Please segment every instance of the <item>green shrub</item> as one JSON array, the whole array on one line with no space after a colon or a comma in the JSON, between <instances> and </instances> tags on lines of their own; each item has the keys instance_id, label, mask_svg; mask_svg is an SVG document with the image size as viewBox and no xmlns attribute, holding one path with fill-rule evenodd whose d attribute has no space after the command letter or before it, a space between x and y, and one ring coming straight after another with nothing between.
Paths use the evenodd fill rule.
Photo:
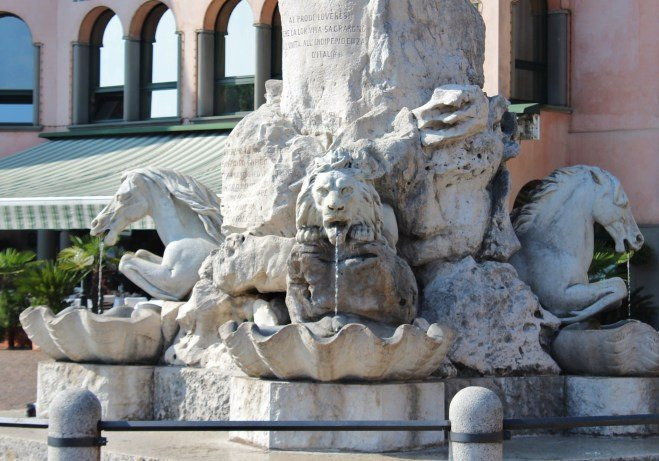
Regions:
<instances>
[{"instance_id":1,"label":"green shrub","mask_svg":"<svg viewBox=\"0 0 659 461\"><path fill-rule=\"evenodd\" d=\"M29 305L28 301L18 289L18 285L21 279L33 263L36 256L33 252L27 251L23 252L10 248L0 252L0 325L3 335L10 329L20 326L19 317L20 313Z\"/></svg>"}]
</instances>

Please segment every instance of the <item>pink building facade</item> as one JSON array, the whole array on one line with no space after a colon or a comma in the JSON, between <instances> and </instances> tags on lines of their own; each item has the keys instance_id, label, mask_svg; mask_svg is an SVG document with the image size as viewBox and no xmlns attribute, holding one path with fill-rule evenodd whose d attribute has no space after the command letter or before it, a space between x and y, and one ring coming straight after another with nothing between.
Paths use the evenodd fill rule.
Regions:
<instances>
[{"instance_id":1,"label":"pink building facade","mask_svg":"<svg viewBox=\"0 0 659 461\"><path fill-rule=\"evenodd\" d=\"M513 197L528 182L545 176L558 167L579 164L597 165L610 171L620 179L631 201L635 216L650 245L659 251L659 62L659 28L655 25L659 12L659 1L650 0L473 0L483 15L486 25L485 91L490 95L499 94L515 99L517 57L515 39L517 33L529 25L515 23L515 8L541 8L547 15L560 14L566 28L564 38L566 48L562 63L565 76L564 101L558 105L539 100L540 139L521 141L521 155L509 163L513 181ZM188 125L206 119L224 120L203 104L204 86L214 85L204 78L204 32L219 31L224 18L242 0L0 0L0 15L13 15L25 21L32 35L32 41L39 46L35 126L0 125L0 158L47 141L38 134L64 131L76 123L75 73L76 69L75 45L91 40L94 24L103 12L110 8L119 18L126 40L139 40L152 10L159 7L170 9L174 15L180 43L177 124ZM251 9L257 45L255 56L245 58L256 60L254 83L257 98L265 80L275 74L271 30L277 21L276 0L244 0ZM639 282L659 292L659 262L639 273ZM140 116L125 119L139 125ZM554 50L551 42L546 45L550 55Z\"/></svg>"}]
</instances>

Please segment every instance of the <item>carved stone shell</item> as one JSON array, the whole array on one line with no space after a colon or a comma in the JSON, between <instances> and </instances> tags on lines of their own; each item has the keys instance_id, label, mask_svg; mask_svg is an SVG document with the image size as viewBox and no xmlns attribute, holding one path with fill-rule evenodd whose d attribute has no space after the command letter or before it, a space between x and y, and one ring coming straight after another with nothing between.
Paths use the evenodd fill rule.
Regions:
<instances>
[{"instance_id":1,"label":"carved stone shell","mask_svg":"<svg viewBox=\"0 0 659 461\"><path fill-rule=\"evenodd\" d=\"M368 327L358 324L348 324L332 337L326 338L316 336L303 324L286 325L273 333L263 331L254 323L227 322L220 328L220 335L238 366L249 376L290 380L308 379L326 382L344 380L377 381L423 379L439 368L447 353L453 337L452 331L434 324L426 331L409 324L399 326L391 337L379 338Z\"/></svg>"},{"instance_id":2,"label":"carved stone shell","mask_svg":"<svg viewBox=\"0 0 659 461\"><path fill-rule=\"evenodd\" d=\"M619 322L613 325L599 329L579 329L577 325L572 328L566 328L561 331L554 342L552 348L553 355L560 366L565 372L583 375L610 376L659 376L659 332L649 325L635 320Z\"/></svg>"},{"instance_id":3,"label":"carved stone shell","mask_svg":"<svg viewBox=\"0 0 659 461\"><path fill-rule=\"evenodd\" d=\"M56 360L68 360L81 363L125 364L148 364L157 362L163 345L160 314L156 311L148 308L137 310L126 308L107 315L94 314L85 309L74 309L63 312L55 316L48 307L33 307L25 310L20 317L21 324L32 341L41 347L44 352Z\"/></svg>"}]
</instances>

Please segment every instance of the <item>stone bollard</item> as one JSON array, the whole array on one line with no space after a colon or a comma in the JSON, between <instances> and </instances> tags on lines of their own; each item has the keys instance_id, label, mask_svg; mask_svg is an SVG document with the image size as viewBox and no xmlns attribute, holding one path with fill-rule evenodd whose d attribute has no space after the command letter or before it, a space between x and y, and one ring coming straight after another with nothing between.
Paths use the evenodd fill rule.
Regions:
<instances>
[{"instance_id":1,"label":"stone bollard","mask_svg":"<svg viewBox=\"0 0 659 461\"><path fill-rule=\"evenodd\" d=\"M86 390L70 390L59 393L50 404L48 431L48 461L100 461L100 447L105 444L105 439L100 437L99 423L102 414L100 402L94 394Z\"/></svg>"},{"instance_id":2,"label":"stone bollard","mask_svg":"<svg viewBox=\"0 0 659 461\"><path fill-rule=\"evenodd\" d=\"M503 461L503 408L499 397L491 390L481 387L467 387L456 394L450 404L449 409L449 417L451 424L451 433L449 451L450 459L454 461Z\"/></svg>"}]
</instances>

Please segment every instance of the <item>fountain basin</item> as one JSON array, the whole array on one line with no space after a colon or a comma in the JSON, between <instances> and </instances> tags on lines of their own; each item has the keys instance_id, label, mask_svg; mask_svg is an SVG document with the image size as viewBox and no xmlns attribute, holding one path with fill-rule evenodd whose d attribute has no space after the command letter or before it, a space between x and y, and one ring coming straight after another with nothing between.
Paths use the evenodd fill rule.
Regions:
<instances>
[{"instance_id":1,"label":"fountain basin","mask_svg":"<svg viewBox=\"0 0 659 461\"><path fill-rule=\"evenodd\" d=\"M240 324L232 320L221 327L220 334L234 360L245 373L252 377L298 380L308 379L325 382L345 380L366 381L389 381L419 379L426 378L436 371L446 356L453 337L453 331L434 323L426 330L410 324L400 325L389 337L380 337L365 325L354 323L347 324L331 337L324 337L314 334L305 324L293 324L263 330L251 322Z\"/></svg>"},{"instance_id":2,"label":"fountain basin","mask_svg":"<svg viewBox=\"0 0 659 461\"><path fill-rule=\"evenodd\" d=\"M562 370L573 374L601 376L659 376L659 332L649 325L635 320L624 320L614 324L593 329L584 324L578 324L565 328L559 333L552 346L552 353Z\"/></svg>"},{"instance_id":3,"label":"fountain basin","mask_svg":"<svg viewBox=\"0 0 659 461\"><path fill-rule=\"evenodd\" d=\"M21 324L31 340L41 347L49 355L54 359L85 363L118 364L152 364L158 361L163 345L163 338L161 330L161 316L157 309L150 307L135 310L126 307L116 308L103 315L94 314L85 309L70 309L54 315L48 307L29 307L20 316Z\"/></svg>"}]
</instances>

